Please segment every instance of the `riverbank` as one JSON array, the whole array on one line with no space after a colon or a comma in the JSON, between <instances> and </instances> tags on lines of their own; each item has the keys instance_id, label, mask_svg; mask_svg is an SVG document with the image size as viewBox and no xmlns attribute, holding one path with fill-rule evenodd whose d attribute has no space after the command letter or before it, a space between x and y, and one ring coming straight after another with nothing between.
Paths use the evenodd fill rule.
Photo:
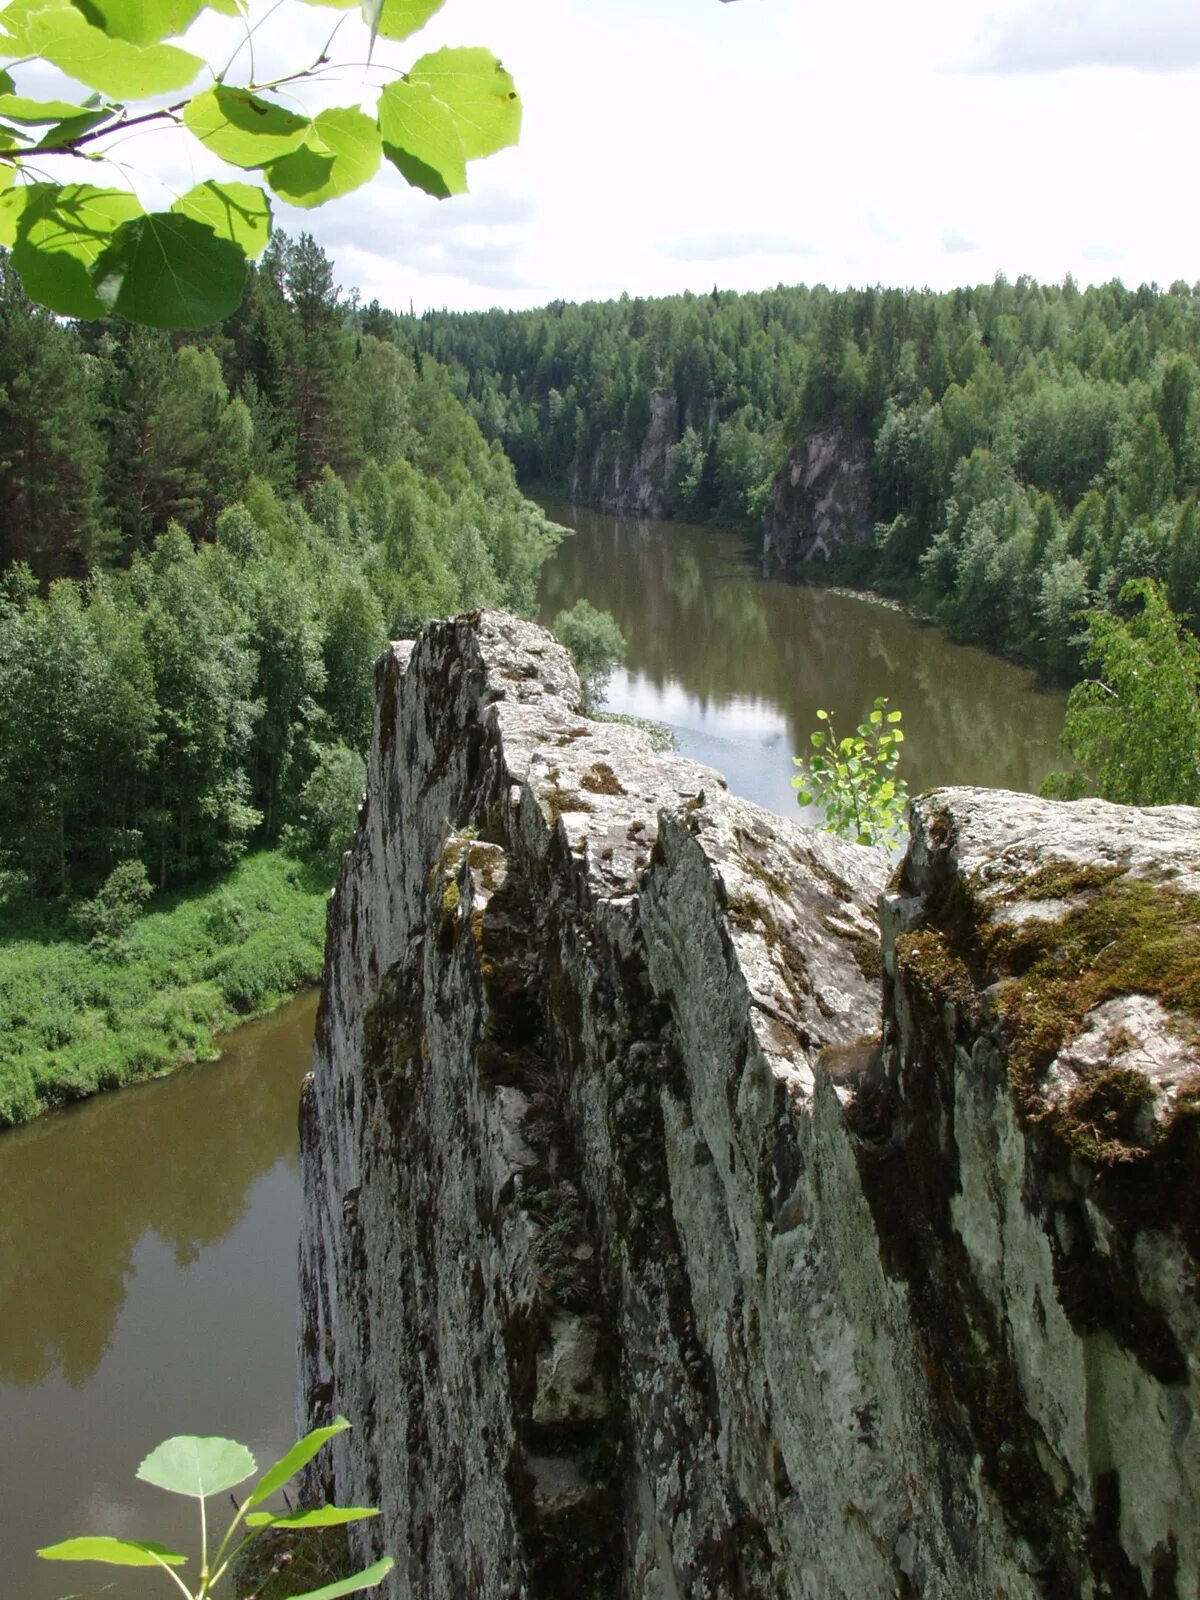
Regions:
<instances>
[{"instance_id":1,"label":"riverbank","mask_svg":"<svg viewBox=\"0 0 1200 1600\"><path fill-rule=\"evenodd\" d=\"M178 1066L216 1057L215 1038L233 1025L268 1012L298 990L319 980L323 961L326 904L330 887L327 872L277 852L259 852L243 860L223 878L200 887L158 896L123 939L100 948L73 930L63 910L24 902L0 906L0 1129L15 1126L65 1102L168 1072Z\"/></svg>"}]
</instances>

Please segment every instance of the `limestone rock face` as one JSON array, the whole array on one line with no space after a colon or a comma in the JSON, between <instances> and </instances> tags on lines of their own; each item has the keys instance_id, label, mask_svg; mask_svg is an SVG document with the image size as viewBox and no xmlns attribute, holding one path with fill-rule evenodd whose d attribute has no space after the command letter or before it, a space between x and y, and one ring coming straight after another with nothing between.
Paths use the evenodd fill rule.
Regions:
<instances>
[{"instance_id":1,"label":"limestone rock face","mask_svg":"<svg viewBox=\"0 0 1200 1600\"><path fill-rule=\"evenodd\" d=\"M868 449L863 441L853 438L839 424L811 432L798 443L773 483L764 514L764 554L786 569L814 560L828 561L840 545L870 538L873 527L870 498Z\"/></svg>"},{"instance_id":2,"label":"limestone rock face","mask_svg":"<svg viewBox=\"0 0 1200 1600\"><path fill-rule=\"evenodd\" d=\"M380 663L377 732L360 829L334 894L314 1071L302 1103L301 1424L351 1418L310 1490L382 1507L362 1546L396 1555L392 1600L761 1597L1193 1596L1197 1591L1196 1258L1195 1059L1185 933L1200 862L1194 812L1130 813L958 790L922 798L902 879L885 897L883 946L875 913L886 870L878 856L782 821L728 795L718 774L654 750L638 730L586 720L566 654L535 626L486 613L434 625ZM1109 907L1157 940L1172 981L1131 989L1097 979ZM1068 1023L1045 1023L1047 993Z\"/></svg>"},{"instance_id":3,"label":"limestone rock face","mask_svg":"<svg viewBox=\"0 0 1200 1600\"><path fill-rule=\"evenodd\" d=\"M602 439L589 460L575 463L569 478L570 498L601 509L655 519L670 515L670 459L673 446L678 442L678 400L673 390L657 389L650 392L650 420L641 446L635 450L622 433L613 433Z\"/></svg>"}]
</instances>

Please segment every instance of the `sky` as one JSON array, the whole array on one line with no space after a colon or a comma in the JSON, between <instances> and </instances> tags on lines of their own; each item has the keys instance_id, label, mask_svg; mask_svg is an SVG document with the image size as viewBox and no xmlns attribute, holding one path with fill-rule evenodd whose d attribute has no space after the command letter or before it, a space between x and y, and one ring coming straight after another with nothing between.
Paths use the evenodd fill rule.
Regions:
<instances>
[{"instance_id":1,"label":"sky","mask_svg":"<svg viewBox=\"0 0 1200 1600\"><path fill-rule=\"evenodd\" d=\"M410 41L377 47L377 58L400 68L441 44L487 44L515 77L525 108L520 145L470 167L471 194L440 202L411 189L387 164L366 189L306 213L276 203L276 222L292 233L308 228L334 258L339 283L396 309L527 307L554 301L806 283L953 286L1027 274L1051 282L1200 280L1200 248L1192 181L1200 92L1200 4L1192 0L737 0L452 0ZM148 202L222 170L185 132L131 136L118 152ZM258 30L258 76L303 64L317 55L339 13L288 0ZM350 68L302 95L306 108L374 101L361 69ZM186 41L212 61L228 55L237 25L208 15ZM365 34L351 15L332 47L335 61L364 60Z\"/></svg>"}]
</instances>

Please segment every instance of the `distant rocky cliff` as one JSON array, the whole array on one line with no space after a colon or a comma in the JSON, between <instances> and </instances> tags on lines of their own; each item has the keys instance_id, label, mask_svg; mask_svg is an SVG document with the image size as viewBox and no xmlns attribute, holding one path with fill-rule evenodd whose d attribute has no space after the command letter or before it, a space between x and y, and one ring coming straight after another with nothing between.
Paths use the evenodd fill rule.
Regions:
<instances>
[{"instance_id":1,"label":"distant rocky cliff","mask_svg":"<svg viewBox=\"0 0 1200 1600\"><path fill-rule=\"evenodd\" d=\"M392 1600L487 1600L924 1597L928 1600L1195 1596L1200 1578L1199 1057L1200 815L1180 808L1140 813L974 790L933 792L917 801L907 861L886 891L881 860L732 799L715 773L653 751L639 731L587 721L567 657L534 626L491 613L434 625L381 663L377 735L360 831L333 898L314 1076L303 1097L302 1422L351 1417L319 1488L383 1509L364 1537L397 1557Z\"/></svg>"},{"instance_id":2,"label":"distant rocky cliff","mask_svg":"<svg viewBox=\"0 0 1200 1600\"><path fill-rule=\"evenodd\" d=\"M673 391L658 388L650 393L650 421L640 447L635 450L622 433L611 433L602 438L588 461L576 464L568 479L568 491L571 499L609 511L659 518L670 515L670 461L672 448L678 442L677 399Z\"/></svg>"},{"instance_id":3,"label":"distant rocky cliff","mask_svg":"<svg viewBox=\"0 0 1200 1600\"><path fill-rule=\"evenodd\" d=\"M786 569L814 560L828 561L840 546L870 538L875 524L870 501L869 454L866 443L851 436L838 424L809 433L798 442L773 484L763 516L764 556Z\"/></svg>"}]
</instances>

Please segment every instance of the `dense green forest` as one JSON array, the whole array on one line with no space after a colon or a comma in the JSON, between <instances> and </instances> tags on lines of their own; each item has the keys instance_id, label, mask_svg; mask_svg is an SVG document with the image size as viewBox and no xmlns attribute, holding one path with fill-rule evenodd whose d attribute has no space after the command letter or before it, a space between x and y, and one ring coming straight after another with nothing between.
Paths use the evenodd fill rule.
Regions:
<instances>
[{"instance_id":1,"label":"dense green forest","mask_svg":"<svg viewBox=\"0 0 1200 1600\"><path fill-rule=\"evenodd\" d=\"M843 575L908 597L961 637L1029 661L1049 676L1070 681L1081 667L1081 611L1113 606L1128 579L1153 578L1166 585L1171 607L1194 628L1200 620L1200 287L1088 287L997 281L948 293L879 289L832 292L820 286L578 305L559 303L531 313L434 314L393 320L396 335L448 365L455 385L486 436L503 444L523 480L567 484L612 433L637 448L645 441L655 389L673 396L679 437L670 459L671 510L688 519L757 527L773 480L798 438L835 422L870 445L875 540L843 557Z\"/></svg>"},{"instance_id":2,"label":"dense green forest","mask_svg":"<svg viewBox=\"0 0 1200 1600\"><path fill-rule=\"evenodd\" d=\"M323 252L308 238L274 240L237 315L187 344L123 322L68 325L28 304L9 265L0 266L0 830L6 866L40 894L92 890L121 860L141 858L158 888L229 864L251 844L272 845L289 829L317 828L337 793L359 793L373 707L373 663L387 638L410 634L424 618L490 602L530 610L539 568L556 532L518 492L502 448L486 444L452 393L443 368L373 334L370 319L340 295Z\"/></svg>"},{"instance_id":3,"label":"dense green forest","mask_svg":"<svg viewBox=\"0 0 1200 1600\"><path fill-rule=\"evenodd\" d=\"M399 346L333 282L331 264L311 238L275 237L229 321L186 340L118 321L72 325L30 305L0 252L0 1126L30 1117L49 1104L211 1053L214 1035L235 1018L262 1010L321 972L326 894L364 787L375 661L388 638L410 635L425 618L489 603L531 611L539 568L560 533L520 492L502 447L485 441L436 362Z\"/></svg>"}]
</instances>

